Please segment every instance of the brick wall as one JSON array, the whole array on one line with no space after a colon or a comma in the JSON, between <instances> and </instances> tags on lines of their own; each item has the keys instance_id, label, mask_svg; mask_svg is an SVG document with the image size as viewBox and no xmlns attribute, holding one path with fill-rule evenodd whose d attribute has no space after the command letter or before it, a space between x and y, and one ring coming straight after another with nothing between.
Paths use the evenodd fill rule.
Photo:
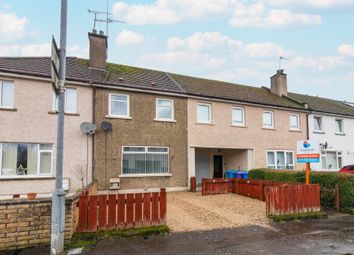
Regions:
<instances>
[{"instance_id":1,"label":"brick wall","mask_svg":"<svg viewBox=\"0 0 354 255\"><path fill-rule=\"evenodd\" d=\"M16 249L46 244L50 244L51 218L51 198L47 198L45 199L29 200L25 199L15 200L6 200L0 201L0 250L7 250ZM77 196L66 198L65 239L70 239L76 229L78 218Z\"/></svg>"}]
</instances>

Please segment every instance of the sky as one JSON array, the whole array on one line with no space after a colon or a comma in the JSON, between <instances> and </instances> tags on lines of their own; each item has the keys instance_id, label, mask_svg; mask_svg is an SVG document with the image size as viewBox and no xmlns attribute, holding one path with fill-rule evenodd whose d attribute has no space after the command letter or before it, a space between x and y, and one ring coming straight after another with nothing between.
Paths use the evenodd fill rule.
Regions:
<instances>
[{"instance_id":1,"label":"sky","mask_svg":"<svg viewBox=\"0 0 354 255\"><path fill-rule=\"evenodd\" d=\"M112 18L126 23L113 23L109 25L108 58L109 62L142 67L260 87L270 87L270 78L279 68L279 58L283 57L281 67L288 75L288 90L294 92L354 102L354 0L193 0L108 0L108 8ZM0 56L49 56L52 34L59 42L60 16L60 0L0 0ZM93 27L93 16L87 10L107 11L107 0L68 0L68 22L67 55L88 58L88 33ZM105 24L99 23L96 28L106 33Z\"/></svg>"}]
</instances>

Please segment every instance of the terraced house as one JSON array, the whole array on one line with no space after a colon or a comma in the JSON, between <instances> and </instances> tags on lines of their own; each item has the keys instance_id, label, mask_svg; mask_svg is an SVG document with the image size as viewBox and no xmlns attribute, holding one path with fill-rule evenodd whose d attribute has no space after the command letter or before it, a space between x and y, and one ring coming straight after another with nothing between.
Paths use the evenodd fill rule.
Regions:
<instances>
[{"instance_id":1,"label":"terraced house","mask_svg":"<svg viewBox=\"0 0 354 255\"><path fill-rule=\"evenodd\" d=\"M118 192L165 187L169 190L182 190L188 187L190 177L196 176L199 184L204 177L222 177L226 170L265 167L276 169L302 170L305 166L296 163L296 142L308 138L320 139L323 147L321 164L313 165L316 170L329 169L338 170L342 165L354 162L353 142L354 122L354 108L342 102L296 94L288 92L286 74L281 70L271 77L270 85L265 87L253 87L115 64L107 63L107 36L89 32L90 56L89 60L67 57L67 72L64 168L64 175L68 192L73 192L93 179L97 179L101 192ZM31 192L49 195L54 188L56 128L56 99L52 91L50 80L50 58L0 58L0 193L3 197ZM88 136L80 131L81 122L93 122L98 127L93 136Z\"/></svg>"}]
</instances>

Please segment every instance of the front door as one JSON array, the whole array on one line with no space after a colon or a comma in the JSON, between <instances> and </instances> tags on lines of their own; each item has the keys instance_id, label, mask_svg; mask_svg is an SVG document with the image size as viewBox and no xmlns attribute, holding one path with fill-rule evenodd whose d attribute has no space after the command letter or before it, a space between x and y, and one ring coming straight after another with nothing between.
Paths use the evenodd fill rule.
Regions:
<instances>
[{"instance_id":1,"label":"front door","mask_svg":"<svg viewBox=\"0 0 354 255\"><path fill-rule=\"evenodd\" d=\"M215 155L214 158L214 178L222 178L223 176L223 156L219 155Z\"/></svg>"}]
</instances>

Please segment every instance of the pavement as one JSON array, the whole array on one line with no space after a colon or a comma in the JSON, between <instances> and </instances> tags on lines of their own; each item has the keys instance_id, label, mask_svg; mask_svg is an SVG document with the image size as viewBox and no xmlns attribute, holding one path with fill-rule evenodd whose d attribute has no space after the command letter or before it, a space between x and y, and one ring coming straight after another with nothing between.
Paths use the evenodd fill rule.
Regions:
<instances>
[{"instance_id":1,"label":"pavement","mask_svg":"<svg viewBox=\"0 0 354 255\"><path fill-rule=\"evenodd\" d=\"M251 255L255 254L288 255L315 255L319 254L344 255L354 255L354 215L334 214L327 219L313 220L309 220L301 222L281 223L275 223L270 227L265 227L257 225L233 228L227 228L204 231L181 232L157 236L125 238L114 238L101 240L93 247L89 250L85 250L83 254L95 255L142 254L172 255L173 254L230 254ZM48 254L48 248L43 247L32 249L28 249L14 254L21 255L40 255Z\"/></svg>"}]
</instances>

